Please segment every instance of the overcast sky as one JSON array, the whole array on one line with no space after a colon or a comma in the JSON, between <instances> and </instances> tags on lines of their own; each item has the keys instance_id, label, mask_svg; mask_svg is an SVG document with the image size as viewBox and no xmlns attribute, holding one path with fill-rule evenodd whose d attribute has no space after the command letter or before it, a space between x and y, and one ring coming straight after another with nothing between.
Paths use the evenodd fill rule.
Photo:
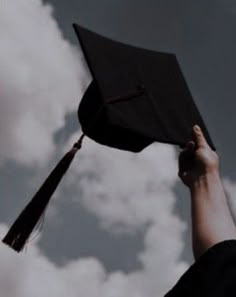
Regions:
<instances>
[{"instance_id":1,"label":"overcast sky","mask_svg":"<svg viewBox=\"0 0 236 297\"><path fill-rule=\"evenodd\" d=\"M98 2L93 0L49 0L46 5L39 0L2 0L0 12L0 32L1 36L0 53L0 132L1 140L0 153L1 237L5 234L7 228L37 189L57 161L79 135L80 131L76 110L82 95L91 79L84 64L84 59L71 26L75 22L104 35L123 42L145 48L176 53L193 96L206 122L221 159L222 171L232 208L235 214L236 172L234 127L236 127L235 108L236 87L234 82L236 65L235 52L236 2L231 0L198 1L172 0L102 0ZM188 192L179 182L177 176L177 160L175 147L156 143L137 155L106 148L86 139L83 149L74 162L70 171L64 180L47 211L43 231L36 241L30 242L25 253L17 255L2 245L0 251L1 266L0 271L0 286L4 292L4 297L23 296L76 296L88 294L92 297L97 296L163 296L192 262Z\"/></svg>"}]
</instances>

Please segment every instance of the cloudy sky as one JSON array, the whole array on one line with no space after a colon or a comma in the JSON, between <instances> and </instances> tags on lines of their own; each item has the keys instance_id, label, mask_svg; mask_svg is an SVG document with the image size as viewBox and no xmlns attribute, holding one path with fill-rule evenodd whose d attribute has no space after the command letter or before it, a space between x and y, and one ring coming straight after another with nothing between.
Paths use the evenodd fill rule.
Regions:
<instances>
[{"instance_id":1,"label":"cloudy sky","mask_svg":"<svg viewBox=\"0 0 236 297\"><path fill-rule=\"evenodd\" d=\"M78 103L91 79L71 25L75 22L104 35L123 42L145 48L176 53L194 98L205 120L221 158L222 172L232 211L236 214L236 204L234 200L236 189L235 153L236 143L234 139L236 90L235 86L236 52L235 32L236 24L236 1L184 0L115 0L53 0L43 2L39 0L0 0L0 134L1 138L0 153L0 195L1 199L0 218L0 237L4 236L7 229L59 159L81 133L76 114ZM47 211L42 233L29 243L25 251L18 255L2 244L0 248L0 282L1 294L5 297L60 296L123 297L130 295L140 297L161 297L170 289L193 261L189 215L189 194L177 179L177 149L171 146L155 143L139 154L134 154L106 148L86 139L82 150L78 155L66 177L56 193Z\"/></svg>"}]
</instances>

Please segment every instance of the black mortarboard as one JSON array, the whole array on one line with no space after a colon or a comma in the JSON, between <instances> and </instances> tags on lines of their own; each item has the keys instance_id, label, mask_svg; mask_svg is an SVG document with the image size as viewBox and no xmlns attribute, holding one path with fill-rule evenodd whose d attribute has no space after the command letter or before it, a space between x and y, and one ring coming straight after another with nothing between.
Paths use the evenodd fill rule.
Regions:
<instances>
[{"instance_id":1,"label":"black mortarboard","mask_svg":"<svg viewBox=\"0 0 236 297\"><path fill-rule=\"evenodd\" d=\"M151 143L156 141L184 146L191 137L192 128L196 123L201 127L210 146L214 147L203 121L190 93L175 55L142 49L117 42L101 36L77 25L73 25L77 34L93 78L92 82L82 100L79 109L79 119L85 134L100 143L122 149L138 152Z\"/></svg>"},{"instance_id":2,"label":"black mortarboard","mask_svg":"<svg viewBox=\"0 0 236 297\"><path fill-rule=\"evenodd\" d=\"M68 153L62 159L12 226L3 241L17 251L21 250L39 220L58 184L68 168L75 154L80 147L85 134L99 143L120 149L138 152L155 141L180 145L184 146L191 137L192 128L196 123L201 127L210 146L215 149L203 121L190 93L178 63L175 55L142 49L117 42L101 36L77 25L74 26L93 79L81 101L78 113L80 122L84 133L80 139Z\"/></svg>"}]
</instances>

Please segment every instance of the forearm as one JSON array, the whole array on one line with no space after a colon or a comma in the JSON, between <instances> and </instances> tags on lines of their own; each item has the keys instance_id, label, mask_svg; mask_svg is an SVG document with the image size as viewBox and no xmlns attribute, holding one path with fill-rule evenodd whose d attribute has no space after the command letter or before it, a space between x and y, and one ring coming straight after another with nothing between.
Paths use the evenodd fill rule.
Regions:
<instances>
[{"instance_id":1,"label":"forearm","mask_svg":"<svg viewBox=\"0 0 236 297\"><path fill-rule=\"evenodd\" d=\"M208 249L215 244L224 240L236 238L236 229L230 212L225 194L221 180L218 172L213 172L202 177L195 181L191 188L191 200L192 222L192 236L193 250L195 258L196 259Z\"/></svg>"}]
</instances>

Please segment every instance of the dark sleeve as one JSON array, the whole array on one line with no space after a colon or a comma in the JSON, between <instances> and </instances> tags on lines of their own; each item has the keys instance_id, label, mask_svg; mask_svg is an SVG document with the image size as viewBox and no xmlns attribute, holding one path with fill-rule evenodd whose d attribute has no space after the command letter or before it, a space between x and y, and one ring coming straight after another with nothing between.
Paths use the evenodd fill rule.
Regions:
<instances>
[{"instance_id":1,"label":"dark sleeve","mask_svg":"<svg viewBox=\"0 0 236 297\"><path fill-rule=\"evenodd\" d=\"M206 251L184 274L175 285L172 290L167 293L165 297L213 297L236 297L236 240L226 240L215 245Z\"/></svg>"}]
</instances>

